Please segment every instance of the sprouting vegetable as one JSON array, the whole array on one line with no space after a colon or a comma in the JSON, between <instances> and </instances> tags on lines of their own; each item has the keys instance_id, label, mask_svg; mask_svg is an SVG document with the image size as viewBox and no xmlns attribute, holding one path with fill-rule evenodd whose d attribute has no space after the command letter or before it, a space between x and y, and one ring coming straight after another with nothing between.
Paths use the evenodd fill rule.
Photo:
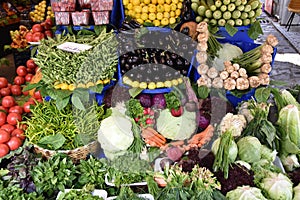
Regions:
<instances>
[{"instance_id":1,"label":"sprouting vegetable","mask_svg":"<svg viewBox=\"0 0 300 200\"><path fill-rule=\"evenodd\" d=\"M251 163L258 162L261 158L261 144L259 140L255 137L251 136L247 136L242 138L237 142L238 150L238 155L240 159L251 164Z\"/></svg>"},{"instance_id":2,"label":"sprouting vegetable","mask_svg":"<svg viewBox=\"0 0 300 200\"><path fill-rule=\"evenodd\" d=\"M278 200L283 199L288 200L292 200L293 196L293 185L291 181L288 177L281 173L276 173L270 172L262 181L260 185L261 189L265 191L268 195L270 199Z\"/></svg>"},{"instance_id":3,"label":"sprouting vegetable","mask_svg":"<svg viewBox=\"0 0 300 200\"><path fill-rule=\"evenodd\" d=\"M260 189L255 187L252 187L247 185L245 186L240 186L235 189L230 191L226 194L226 198L228 199L241 200L267 200L263 195Z\"/></svg>"}]
</instances>

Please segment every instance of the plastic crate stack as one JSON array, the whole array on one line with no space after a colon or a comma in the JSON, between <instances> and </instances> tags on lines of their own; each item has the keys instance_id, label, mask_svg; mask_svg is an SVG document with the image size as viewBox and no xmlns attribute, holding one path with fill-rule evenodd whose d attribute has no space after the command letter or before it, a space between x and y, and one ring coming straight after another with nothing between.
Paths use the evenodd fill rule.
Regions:
<instances>
[{"instance_id":1,"label":"plastic crate stack","mask_svg":"<svg viewBox=\"0 0 300 200\"><path fill-rule=\"evenodd\" d=\"M111 0L78 0L78 2L75 0L51 0L51 4L52 8L55 13L55 17L56 25L72 25L77 26L96 25L109 24L110 20L110 12L112 11L114 2ZM93 20L90 20L91 15L93 18Z\"/></svg>"}]
</instances>

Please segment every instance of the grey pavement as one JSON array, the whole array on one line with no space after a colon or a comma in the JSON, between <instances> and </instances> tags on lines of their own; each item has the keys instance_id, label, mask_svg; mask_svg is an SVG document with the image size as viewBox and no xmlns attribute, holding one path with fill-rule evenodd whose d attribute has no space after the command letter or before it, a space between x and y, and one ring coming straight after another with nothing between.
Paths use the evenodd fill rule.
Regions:
<instances>
[{"instance_id":1,"label":"grey pavement","mask_svg":"<svg viewBox=\"0 0 300 200\"><path fill-rule=\"evenodd\" d=\"M261 24L264 34L259 37L256 41L258 43L264 42L266 37L270 34L272 34L278 38L279 42L277 46L277 53L275 57L275 60L271 74L271 80L278 82L283 82L287 85L283 86L279 86L284 88L288 87L292 87L297 84L300 84L300 53L299 55L300 49L299 50L300 42L300 26L292 26L289 32L286 31L285 26L280 26L278 22L273 18L267 15L266 13L261 16L264 18L261 22Z\"/></svg>"}]
</instances>

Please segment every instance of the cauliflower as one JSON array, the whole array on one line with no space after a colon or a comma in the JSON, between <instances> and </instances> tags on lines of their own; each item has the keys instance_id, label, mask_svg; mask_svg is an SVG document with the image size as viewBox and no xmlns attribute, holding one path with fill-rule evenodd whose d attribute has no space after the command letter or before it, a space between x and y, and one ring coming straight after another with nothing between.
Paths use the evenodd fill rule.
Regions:
<instances>
[{"instance_id":1,"label":"cauliflower","mask_svg":"<svg viewBox=\"0 0 300 200\"><path fill-rule=\"evenodd\" d=\"M231 113L227 113L223 118L220 124L220 129L222 134L226 132L227 130L231 130L234 137L237 137L241 135L241 133L246 126L247 124L246 118L242 115L235 115Z\"/></svg>"}]
</instances>

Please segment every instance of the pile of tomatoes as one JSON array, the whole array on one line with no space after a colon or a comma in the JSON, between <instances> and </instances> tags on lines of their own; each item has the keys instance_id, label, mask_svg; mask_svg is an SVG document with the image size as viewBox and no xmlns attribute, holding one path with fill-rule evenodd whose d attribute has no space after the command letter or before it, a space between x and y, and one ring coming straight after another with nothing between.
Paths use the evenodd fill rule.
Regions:
<instances>
[{"instance_id":1,"label":"pile of tomatoes","mask_svg":"<svg viewBox=\"0 0 300 200\"><path fill-rule=\"evenodd\" d=\"M31 59L26 62L26 66L21 66L17 67L17 75L14 80L14 84L10 84L5 77L0 77L0 95L1 99L0 112L0 159L6 155L11 151L18 149L23 143L25 139L24 131L26 127L20 123L25 115L30 112L30 105L34 105L36 101L42 101L42 97L40 91L35 91L31 97L28 96L28 92L22 92L24 86L26 82L30 82L35 73L38 68L32 59Z\"/></svg>"}]
</instances>

